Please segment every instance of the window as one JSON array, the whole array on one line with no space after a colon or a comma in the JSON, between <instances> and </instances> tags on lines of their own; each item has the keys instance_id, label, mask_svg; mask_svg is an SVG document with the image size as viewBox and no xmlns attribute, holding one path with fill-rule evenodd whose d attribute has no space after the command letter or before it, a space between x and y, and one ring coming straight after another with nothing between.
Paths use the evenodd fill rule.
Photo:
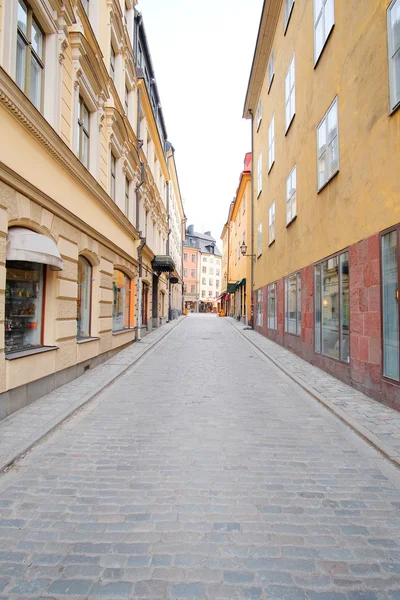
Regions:
<instances>
[{"instance_id":1,"label":"window","mask_svg":"<svg viewBox=\"0 0 400 600\"><path fill-rule=\"evenodd\" d=\"M196 276L196 271L195 269L191 269L191 278L195 278Z\"/></svg>"},{"instance_id":2,"label":"window","mask_svg":"<svg viewBox=\"0 0 400 600\"><path fill-rule=\"evenodd\" d=\"M261 151L258 157L257 168L257 196L261 193L262 189L262 154Z\"/></svg>"},{"instance_id":3,"label":"window","mask_svg":"<svg viewBox=\"0 0 400 600\"><path fill-rule=\"evenodd\" d=\"M115 202L116 177L116 161L115 157L111 151L111 157L110 161L111 165L110 172L110 182L111 180L110 189L110 193L111 199Z\"/></svg>"},{"instance_id":4,"label":"window","mask_svg":"<svg viewBox=\"0 0 400 600\"><path fill-rule=\"evenodd\" d=\"M183 259L186 263L188 260L188 254L186 253L184 253L183 258Z\"/></svg>"},{"instance_id":5,"label":"window","mask_svg":"<svg viewBox=\"0 0 400 600\"><path fill-rule=\"evenodd\" d=\"M213 294L212 290L209 290L208 294L210 298L214 295Z\"/></svg>"},{"instance_id":6,"label":"window","mask_svg":"<svg viewBox=\"0 0 400 600\"><path fill-rule=\"evenodd\" d=\"M262 327L263 323L263 296L262 289L257 290L256 309L256 324L258 327Z\"/></svg>"},{"instance_id":7,"label":"window","mask_svg":"<svg viewBox=\"0 0 400 600\"><path fill-rule=\"evenodd\" d=\"M238 245L238 260L240 260L241 256L241 243L239 240Z\"/></svg>"},{"instance_id":8,"label":"window","mask_svg":"<svg viewBox=\"0 0 400 600\"><path fill-rule=\"evenodd\" d=\"M129 90L126 84L125 89L125 96L124 100L125 108L125 113L128 117L129 115Z\"/></svg>"},{"instance_id":9,"label":"window","mask_svg":"<svg viewBox=\"0 0 400 600\"><path fill-rule=\"evenodd\" d=\"M110 74L111 78L115 84L115 52L113 47L111 44L110 53Z\"/></svg>"},{"instance_id":10,"label":"window","mask_svg":"<svg viewBox=\"0 0 400 600\"><path fill-rule=\"evenodd\" d=\"M323 49L331 31L334 25L334 0L314 0L314 62L316 63Z\"/></svg>"},{"instance_id":11,"label":"window","mask_svg":"<svg viewBox=\"0 0 400 600\"><path fill-rule=\"evenodd\" d=\"M291 172L286 181L286 222L288 226L293 220L296 216L297 212L296 183L296 167L295 165Z\"/></svg>"},{"instance_id":12,"label":"window","mask_svg":"<svg viewBox=\"0 0 400 600\"><path fill-rule=\"evenodd\" d=\"M87 15L89 14L89 0L81 0L82 2L82 4Z\"/></svg>"},{"instance_id":13,"label":"window","mask_svg":"<svg viewBox=\"0 0 400 600\"><path fill-rule=\"evenodd\" d=\"M262 118L262 102L260 97L257 108L257 129L258 131Z\"/></svg>"},{"instance_id":14,"label":"window","mask_svg":"<svg viewBox=\"0 0 400 600\"><path fill-rule=\"evenodd\" d=\"M202 278L202 285L206 285L206 278Z\"/></svg>"},{"instance_id":15,"label":"window","mask_svg":"<svg viewBox=\"0 0 400 600\"><path fill-rule=\"evenodd\" d=\"M5 350L6 354L19 351L33 349L43 345L42 334L43 330L42 315L44 288L44 265L39 263L20 261L6 261L6 270L5 311Z\"/></svg>"},{"instance_id":16,"label":"window","mask_svg":"<svg viewBox=\"0 0 400 600\"><path fill-rule=\"evenodd\" d=\"M129 216L129 189L130 183L128 178L126 176L125 178L125 214L128 218Z\"/></svg>"},{"instance_id":17,"label":"window","mask_svg":"<svg viewBox=\"0 0 400 600\"><path fill-rule=\"evenodd\" d=\"M300 274L298 273L285 279L285 332L297 335L301 335L301 283Z\"/></svg>"},{"instance_id":18,"label":"window","mask_svg":"<svg viewBox=\"0 0 400 600\"><path fill-rule=\"evenodd\" d=\"M206 273L207 271L207 267L203 266L202 269L202 273Z\"/></svg>"},{"instance_id":19,"label":"window","mask_svg":"<svg viewBox=\"0 0 400 600\"><path fill-rule=\"evenodd\" d=\"M219 276L220 274L220 269L218 268L216 268L216 276Z\"/></svg>"},{"instance_id":20,"label":"window","mask_svg":"<svg viewBox=\"0 0 400 600\"><path fill-rule=\"evenodd\" d=\"M209 278L209 286L213 286L213 279Z\"/></svg>"},{"instance_id":21,"label":"window","mask_svg":"<svg viewBox=\"0 0 400 600\"><path fill-rule=\"evenodd\" d=\"M270 59L268 65L268 92L269 92L271 87L274 76L274 51L273 48L271 54Z\"/></svg>"},{"instance_id":22,"label":"window","mask_svg":"<svg viewBox=\"0 0 400 600\"><path fill-rule=\"evenodd\" d=\"M188 277L188 269L186 268L184 268L184 277Z\"/></svg>"},{"instance_id":23,"label":"window","mask_svg":"<svg viewBox=\"0 0 400 600\"><path fill-rule=\"evenodd\" d=\"M196 261L196 254L192 254L191 259L191 260L194 264Z\"/></svg>"},{"instance_id":24,"label":"window","mask_svg":"<svg viewBox=\"0 0 400 600\"><path fill-rule=\"evenodd\" d=\"M192 284L191 287L191 293L195 293L195 285Z\"/></svg>"},{"instance_id":25,"label":"window","mask_svg":"<svg viewBox=\"0 0 400 600\"><path fill-rule=\"evenodd\" d=\"M294 4L294 0L284 0L284 31L286 31L288 24L293 8Z\"/></svg>"},{"instance_id":26,"label":"window","mask_svg":"<svg viewBox=\"0 0 400 600\"><path fill-rule=\"evenodd\" d=\"M184 293L187 293L187 284L184 284Z\"/></svg>"},{"instance_id":27,"label":"window","mask_svg":"<svg viewBox=\"0 0 400 600\"><path fill-rule=\"evenodd\" d=\"M315 266L314 275L315 297L315 352L346 362L350 362L349 347L349 336L350 330L349 325L350 303L349 278L349 259L347 251L326 260Z\"/></svg>"},{"instance_id":28,"label":"window","mask_svg":"<svg viewBox=\"0 0 400 600\"><path fill-rule=\"evenodd\" d=\"M242 203L243 213L245 213L246 209L246 196L244 193Z\"/></svg>"},{"instance_id":29,"label":"window","mask_svg":"<svg viewBox=\"0 0 400 600\"><path fill-rule=\"evenodd\" d=\"M258 226L257 235L257 257L259 257L262 253L262 222L260 222Z\"/></svg>"},{"instance_id":30,"label":"window","mask_svg":"<svg viewBox=\"0 0 400 600\"><path fill-rule=\"evenodd\" d=\"M206 290L202 290L202 295L201 293L203 299L204 298L206 297Z\"/></svg>"},{"instance_id":31,"label":"window","mask_svg":"<svg viewBox=\"0 0 400 600\"><path fill-rule=\"evenodd\" d=\"M42 100L43 78L44 67L43 56L44 36L31 8L22 0L18 0L17 30L16 69L16 83L29 98L38 110L41 110Z\"/></svg>"},{"instance_id":32,"label":"window","mask_svg":"<svg viewBox=\"0 0 400 600\"><path fill-rule=\"evenodd\" d=\"M78 129L78 136L77 140L78 146L78 158L87 169L89 166L89 142L90 138L89 129L89 122L90 112L81 96L79 96Z\"/></svg>"},{"instance_id":33,"label":"window","mask_svg":"<svg viewBox=\"0 0 400 600\"><path fill-rule=\"evenodd\" d=\"M273 115L269 126L268 135L269 142L268 155L268 165L269 171L270 171L272 167L275 160L274 147L274 115Z\"/></svg>"},{"instance_id":34,"label":"window","mask_svg":"<svg viewBox=\"0 0 400 600\"><path fill-rule=\"evenodd\" d=\"M270 205L269 210L269 225L268 240L270 246L275 239L275 201Z\"/></svg>"},{"instance_id":35,"label":"window","mask_svg":"<svg viewBox=\"0 0 400 600\"><path fill-rule=\"evenodd\" d=\"M214 270L213 267L210 267L209 270L209 274L212 275L214 274Z\"/></svg>"},{"instance_id":36,"label":"window","mask_svg":"<svg viewBox=\"0 0 400 600\"><path fill-rule=\"evenodd\" d=\"M207 262L207 257L203 257L202 261L203 259L203 262Z\"/></svg>"},{"instance_id":37,"label":"window","mask_svg":"<svg viewBox=\"0 0 400 600\"><path fill-rule=\"evenodd\" d=\"M88 260L84 256L79 256L78 261L78 292L77 315L77 339L84 339L90 337L91 305L92 273L92 267Z\"/></svg>"},{"instance_id":38,"label":"window","mask_svg":"<svg viewBox=\"0 0 400 600\"><path fill-rule=\"evenodd\" d=\"M318 190L321 190L326 184L339 170L338 126L338 103L336 98L320 123L317 129L317 146L318 168Z\"/></svg>"},{"instance_id":39,"label":"window","mask_svg":"<svg viewBox=\"0 0 400 600\"><path fill-rule=\"evenodd\" d=\"M130 278L120 271L115 269L113 276L113 302L112 325L112 331L121 331L130 327L130 294L131 282Z\"/></svg>"},{"instance_id":40,"label":"window","mask_svg":"<svg viewBox=\"0 0 400 600\"><path fill-rule=\"evenodd\" d=\"M277 307L276 303L277 289L277 283L273 283L268 286L268 328L276 330L277 328Z\"/></svg>"},{"instance_id":41,"label":"window","mask_svg":"<svg viewBox=\"0 0 400 600\"><path fill-rule=\"evenodd\" d=\"M398 254L398 232L394 230L381 237L382 277L382 302L383 324L383 376L399 381L400 377L399 359L400 355L399 326L399 277Z\"/></svg>"},{"instance_id":42,"label":"window","mask_svg":"<svg viewBox=\"0 0 400 600\"><path fill-rule=\"evenodd\" d=\"M216 280L216 287L218 291L220 285L220 281L218 280Z\"/></svg>"},{"instance_id":43,"label":"window","mask_svg":"<svg viewBox=\"0 0 400 600\"><path fill-rule=\"evenodd\" d=\"M214 258L210 257L209 263L210 262L212 264L214 264Z\"/></svg>"},{"instance_id":44,"label":"window","mask_svg":"<svg viewBox=\"0 0 400 600\"><path fill-rule=\"evenodd\" d=\"M285 111L286 133L295 115L295 59L294 54L285 79Z\"/></svg>"},{"instance_id":45,"label":"window","mask_svg":"<svg viewBox=\"0 0 400 600\"><path fill-rule=\"evenodd\" d=\"M389 71L390 93L390 107L393 111L400 103L400 0L393 0L389 7L387 12L388 24L388 36L389 58Z\"/></svg>"}]
</instances>

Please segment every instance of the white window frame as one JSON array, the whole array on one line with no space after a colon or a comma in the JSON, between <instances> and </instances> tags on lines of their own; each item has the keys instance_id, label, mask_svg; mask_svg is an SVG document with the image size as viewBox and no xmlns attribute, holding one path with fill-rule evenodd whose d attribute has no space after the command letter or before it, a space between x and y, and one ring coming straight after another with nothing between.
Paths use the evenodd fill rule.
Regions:
<instances>
[{"instance_id":1,"label":"white window frame","mask_svg":"<svg viewBox=\"0 0 400 600\"><path fill-rule=\"evenodd\" d=\"M262 221L261 221L258 226L257 231L257 258L261 256L262 252Z\"/></svg>"},{"instance_id":2,"label":"white window frame","mask_svg":"<svg viewBox=\"0 0 400 600\"><path fill-rule=\"evenodd\" d=\"M261 194L262 188L262 152L260 152L258 157L257 166L257 197Z\"/></svg>"},{"instance_id":3,"label":"white window frame","mask_svg":"<svg viewBox=\"0 0 400 600\"><path fill-rule=\"evenodd\" d=\"M262 101L260 97L257 107L257 130L258 132L262 119Z\"/></svg>"},{"instance_id":4,"label":"white window frame","mask_svg":"<svg viewBox=\"0 0 400 600\"><path fill-rule=\"evenodd\" d=\"M339 146L338 106L338 98L337 95L317 127L317 181L318 191L321 191L338 172L340 167ZM329 117L335 113L336 113L336 134L330 137L329 128ZM336 149L337 161L337 166L335 167L332 163L333 150ZM324 179L320 182L320 165L324 163ZM326 143L320 144L321 134Z\"/></svg>"},{"instance_id":5,"label":"white window frame","mask_svg":"<svg viewBox=\"0 0 400 600\"><path fill-rule=\"evenodd\" d=\"M314 65L316 65L323 51L335 23L334 10L334 0L319 0L314 0ZM318 52L316 45L317 39L317 28L322 24L323 32L323 39L321 47ZM326 19L329 12L330 7L332 8L333 20L332 22L327 24ZM317 7L318 1L322 2L321 3L321 7L319 12L317 15Z\"/></svg>"},{"instance_id":6,"label":"white window frame","mask_svg":"<svg viewBox=\"0 0 400 600\"><path fill-rule=\"evenodd\" d=\"M263 326L263 292L262 288L258 290L257 289L256 305L257 303L256 318L256 324L259 328Z\"/></svg>"},{"instance_id":7,"label":"white window frame","mask_svg":"<svg viewBox=\"0 0 400 600\"><path fill-rule=\"evenodd\" d=\"M268 134L268 173L270 172L273 165L275 161L274 134L275 128L274 126L275 122L274 116L273 114L269 125Z\"/></svg>"},{"instance_id":8,"label":"white window frame","mask_svg":"<svg viewBox=\"0 0 400 600\"><path fill-rule=\"evenodd\" d=\"M276 210L275 201L273 201L270 206L269 209L269 223L268 240L270 246L275 240L275 212Z\"/></svg>"},{"instance_id":9,"label":"white window frame","mask_svg":"<svg viewBox=\"0 0 400 600\"><path fill-rule=\"evenodd\" d=\"M295 57L294 53L285 78L285 118L286 128L285 133L287 132L294 118L296 112L295 103ZM288 106L289 108L289 116L288 113Z\"/></svg>"},{"instance_id":10,"label":"white window frame","mask_svg":"<svg viewBox=\"0 0 400 600\"><path fill-rule=\"evenodd\" d=\"M295 0L284 0L284 33L287 33L286 32L294 6Z\"/></svg>"},{"instance_id":11,"label":"white window frame","mask_svg":"<svg viewBox=\"0 0 400 600\"><path fill-rule=\"evenodd\" d=\"M277 283L275 282L268 285L267 290L267 327L270 329L277 330ZM275 302L274 307L275 309L272 316L273 323L271 327L271 312L270 308L271 302L271 292L272 287L274 291L274 298Z\"/></svg>"},{"instance_id":12,"label":"white window frame","mask_svg":"<svg viewBox=\"0 0 400 600\"><path fill-rule=\"evenodd\" d=\"M268 65L268 92L269 94L271 88L275 73L274 66L274 49L272 49L269 62Z\"/></svg>"},{"instance_id":13,"label":"white window frame","mask_svg":"<svg viewBox=\"0 0 400 600\"><path fill-rule=\"evenodd\" d=\"M284 291L285 295L284 302L284 329L285 333L292 335L301 336L302 321L301 300L301 278L300 271L292 274L285 278L284 283ZM296 315L295 319L296 323L296 331L290 331L289 320L290 320L288 308L289 289L288 285L290 280L296 277Z\"/></svg>"},{"instance_id":14,"label":"white window frame","mask_svg":"<svg viewBox=\"0 0 400 600\"><path fill-rule=\"evenodd\" d=\"M392 47L394 43L391 22L392 11L398 4L400 9L400 0L393 0L387 9L388 47L389 73L390 99L390 113L394 112L400 105L400 79L396 82L395 73L395 57L396 55L400 61L400 42L397 48Z\"/></svg>"},{"instance_id":15,"label":"white window frame","mask_svg":"<svg viewBox=\"0 0 400 600\"><path fill-rule=\"evenodd\" d=\"M296 218L297 214L297 167L295 164L286 181L286 225L288 226ZM295 184L293 187L293 179Z\"/></svg>"}]
</instances>

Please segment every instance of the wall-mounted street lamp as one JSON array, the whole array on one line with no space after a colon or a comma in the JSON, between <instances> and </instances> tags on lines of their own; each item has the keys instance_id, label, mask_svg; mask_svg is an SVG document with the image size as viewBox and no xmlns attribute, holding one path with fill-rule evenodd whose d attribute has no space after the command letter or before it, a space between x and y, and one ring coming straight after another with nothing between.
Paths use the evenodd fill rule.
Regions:
<instances>
[{"instance_id":1,"label":"wall-mounted street lamp","mask_svg":"<svg viewBox=\"0 0 400 600\"><path fill-rule=\"evenodd\" d=\"M246 256L254 258L255 256L255 254L247 254L247 248L248 248L244 240L242 244L240 247L241 252L242 256Z\"/></svg>"}]
</instances>

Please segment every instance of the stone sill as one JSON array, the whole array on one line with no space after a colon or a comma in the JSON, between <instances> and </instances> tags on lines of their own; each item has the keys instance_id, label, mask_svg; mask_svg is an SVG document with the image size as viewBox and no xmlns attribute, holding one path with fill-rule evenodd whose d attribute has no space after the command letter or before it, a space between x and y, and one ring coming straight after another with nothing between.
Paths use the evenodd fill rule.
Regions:
<instances>
[{"instance_id":1,"label":"stone sill","mask_svg":"<svg viewBox=\"0 0 400 600\"><path fill-rule=\"evenodd\" d=\"M25 350L8 354L5 355L5 359L8 360L14 360L28 356L47 352L55 350L57 350L60 348L57 346L44 346L36 348L27 350Z\"/></svg>"}]
</instances>

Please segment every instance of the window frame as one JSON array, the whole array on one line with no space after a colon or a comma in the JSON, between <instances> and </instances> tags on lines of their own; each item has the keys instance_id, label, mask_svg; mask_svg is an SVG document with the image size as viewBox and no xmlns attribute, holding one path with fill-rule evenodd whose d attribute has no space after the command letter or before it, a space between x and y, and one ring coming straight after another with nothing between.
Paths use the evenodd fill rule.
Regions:
<instances>
[{"instance_id":1,"label":"window frame","mask_svg":"<svg viewBox=\"0 0 400 600\"><path fill-rule=\"evenodd\" d=\"M392 37L391 14L392 10L400 0L392 0L387 9L387 32L388 52L389 74L389 103L390 107L389 114L393 114L400 106L400 79L398 85L398 89L397 98L394 98L394 86L395 80L393 63L394 65L394 58L400 51L400 44L398 49L393 52L392 47L393 35Z\"/></svg>"},{"instance_id":2,"label":"window frame","mask_svg":"<svg viewBox=\"0 0 400 600\"><path fill-rule=\"evenodd\" d=\"M346 253L348 254L349 276L349 297L350 295L350 248L346 247L338 252L332 254L313 264L314 270L313 274L314 280L314 297L313 322L314 344L314 354L334 361L346 365L350 365L351 359L351 340L350 333L351 329L350 322L350 313L349 316L349 360L347 361L341 359L342 350L341 331L341 321L342 285L341 262L340 257ZM323 353L323 301L322 296L323 278L322 265L326 262L337 257L338 259L338 270L339 274L338 283L338 310L339 318L338 322L339 336L339 350L338 352L339 358L333 357L327 354ZM316 310L317 306L316 283L316 269L320 268L320 292L319 305L320 319L319 350L316 350ZM383 309L381 312L381 318L383 314Z\"/></svg>"},{"instance_id":3,"label":"window frame","mask_svg":"<svg viewBox=\"0 0 400 600\"><path fill-rule=\"evenodd\" d=\"M113 272L113 300L112 307L113 307L112 314L112 334L119 333L119 332L128 331L132 329L131 324L131 320L132 316L131 311L132 289L132 280L130 276L120 269L114 267ZM127 279L129 283L128 288L128 295L129 293L128 302L128 313L127 318L128 326L117 329L114 326L114 274L116 271L124 276L124 285ZM124 297L124 307L126 307L126 300ZM124 320L125 322L125 313L123 313Z\"/></svg>"},{"instance_id":4,"label":"window frame","mask_svg":"<svg viewBox=\"0 0 400 600\"><path fill-rule=\"evenodd\" d=\"M78 326L78 316L77 319L77 336L76 334L77 341L87 340L92 337L92 315L93 293L93 265L86 256L80 254L78 257L78 291L79 289L79 259L83 260L89 268L89 274L90 272L89 279L89 332L87 336L79 335ZM79 290L77 299L79 300Z\"/></svg>"},{"instance_id":5,"label":"window frame","mask_svg":"<svg viewBox=\"0 0 400 600\"><path fill-rule=\"evenodd\" d=\"M314 10L314 68L316 67L327 43L334 28L335 24L335 6L334 4L335 0L321 0L322 2L321 10L319 14L317 20L316 9L316 0L313 0ZM325 27L325 12L326 6L329 2L333 2L333 22L328 32L326 34ZM324 39L320 50L317 56L316 43L317 37L316 35L318 23L323 19L324 33Z\"/></svg>"},{"instance_id":6,"label":"window frame","mask_svg":"<svg viewBox=\"0 0 400 600\"><path fill-rule=\"evenodd\" d=\"M275 73L274 62L274 57L275 53L273 48L271 52L270 58L268 64L268 94L269 94L274 78Z\"/></svg>"},{"instance_id":7,"label":"window frame","mask_svg":"<svg viewBox=\"0 0 400 600\"><path fill-rule=\"evenodd\" d=\"M286 33L290 20L293 10L295 2L295 0L284 0L284 35L286 35ZM290 7L289 5L290 2Z\"/></svg>"},{"instance_id":8,"label":"window frame","mask_svg":"<svg viewBox=\"0 0 400 600\"><path fill-rule=\"evenodd\" d=\"M340 157L339 134L339 118L338 95L337 94L317 126L316 133L316 145L317 167L317 193L321 192L324 188L340 171ZM336 129L337 133L330 143L329 142L328 116L334 107L336 107ZM331 172L330 165L328 165L329 149L333 144L336 139L337 155L337 169ZM319 169L320 161L325 153L327 167L329 171L324 182L320 185L319 177L320 171ZM325 128L325 139L326 141L324 145L325 149L323 152L320 152L319 145L319 131L323 125Z\"/></svg>"},{"instance_id":9,"label":"window frame","mask_svg":"<svg viewBox=\"0 0 400 600\"><path fill-rule=\"evenodd\" d=\"M259 258L262 254L262 229L263 229L262 225L262 221L260 221L257 228L257 258Z\"/></svg>"},{"instance_id":10,"label":"window frame","mask_svg":"<svg viewBox=\"0 0 400 600\"><path fill-rule=\"evenodd\" d=\"M257 122L256 129L258 133L258 131L260 127L262 119L262 100L260 96L258 103L257 108Z\"/></svg>"},{"instance_id":11,"label":"window frame","mask_svg":"<svg viewBox=\"0 0 400 600\"><path fill-rule=\"evenodd\" d=\"M257 198L259 197L262 191L262 151L260 151L257 161Z\"/></svg>"},{"instance_id":12,"label":"window frame","mask_svg":"<svg viewBox=\"0 0 400 600\"><path fill-rule=\"evenodd\" d=\"M267 328L273 330L277 331L277 282L274 282L267 285ZM274 307L275 307L274 316L273 314L274 325L272 328L270 325L270 298L271 300L270 290L273 286L274 290L275 297L274 295L275 302Z\"/></svg>"},{"instance_id":13,"label":"window frame","mask_svg":"<svg viewBox=\"0 0 400 600\"><path fill-rule=\"evenodd\" d=\"M400 245L400 224L388 228L379 233L379 250L380 272L380 293L381 309L380 313L381 335L381 375L382 379L397 386L400 386ZM395 231L396 233L396 251L397 273L397 291L399 296L397 302L399 331L398 336L399 354L398 358L399 364L399 379L392 378L384 374L385 359L384 350L384 300L383 277L383 264L382 241L383 237Z\"/></svg>"},{"instance_id":14,"label":"window frame","mask_svg":"<svg viewBox=\"0 0 400 600\"><path fill-rule=\"evenodd\" d=\"M268 243L270 247L275 241L275 236L276 232L275 228L276 214L276 206L275 199L270 205L268 211ZM273 216L273 219L271 219L271 216ZM270 233L273 232L272 234Z\"/></svg>"},{"instance_id":15,"label":"window frame","mask_svg":"<svg viewBox=\"0 0 400 600\"><path fill-rule=\"evenodd\" d=\"M17 60L18 50L16 50L15 75L15 81L17 85L39 112L43 114L44 100L44 84L45 64L44 60L45 50L46 36L34 11L30 4L24 0L17 0L17 12L20 5L25 7L26 11L26 33L19 28L17 17L16 32L16 49L18 49L18 43L20 39L23 43L24 57L24 65L23 76L24 76L23 89L18 83L18 58ZM32 58L40 68L40 99L39 106L32 100L31 78ZM41 35L41 56L34 50L32 42L34 23Z\"/></svg>"},{"instance_id":16,"label":"window frame","mask_svg":"<svg viewBox=\"0 0 400 600\"><path fill-rule=\"evenodd\" d=\"M117 160L114 154L111 149L110 156L110 197L114 203L116 200L116 160Z\"/></svg>"},{"instance_id":17,"label":"window frame","mask_svg":"<svg viewBox=\"0 0 400 600\"><path fill-rule=\"evenodd\" d=\"M284 333L290 335L296 336L297 337L301 336L302 330L302 321L301 298L301 293L302 289L301 284L301 275L300 270L291 274L284 278ZM294 277L296 277L296 333L288 331L288 324L289 320L288 316L289 312L288 309L288 281ZM299 299L300 301L300 319L298 319L299 308ZM299 282L300 284L300 293L299 290Z\"/></svg>"},{"instance_id":18,"label":"window frame","mask_svg":"<svg viewBox=\"0 0 400 600\"><path fill-rule=\"evenodd\" d=\"M295 117L296 113L296 95L295 88L296 82L295 59L295 53L293 53L285 78L285 135L287 134ZM293 114L290 115L289 121L287 121L287 109L288 103L291 108L291 102L292 94L294 97L294 107ZM289 77L289 91L288 98L286 94L287 88L287 81ZM293 83L291 80L292 64L293 66Z\"/></svg>"},{"instance_id":19,"label":"window frame","mask_svg":"<svg viewBox=\"0 0 400 600\"><path fill-rule=\"evenodd\" d=\"M275 143L274 145L275 139L275 115L273 114L269 125L268 132L268 172L269 174L275 162Z\"/></svg>"},{"instance_id":20,"label":"window frame","mask_svg":"<svg viewBox=\"0 0 400 600\"><path fill-rule=\"evenodd\" d=\"M130 198L130 183L131 183L128 177L126 175L125 177L125 215L128 219L129 218Z\"/></svg>"},{"instance_id":21,"label":"window frame","mask_svg":"<svg viewBox=\"0 0 400 600\"><path fill-rule=\"evenodd\" d=\"M286 179L286 228L297 218L297 164L295 164L291 171ZM288 190L287 186L288 180L292 178L294 172L296 175L296 183L295 192L288 197ZM288 221L288 206L289 202L291 207L291 217ZM295 198L296 211L293 216L293 200L294 196ZM293 189L292 184L291 185L291 189Z\"/></svg>"},{"instance_id":22,"label":"window frame","mask_svg":"<svg viewBox=\"0 0 400 600\"><path fill-rule=\"evenodd\" d=\"M259 288L256 293L256 326L262 328L263 326L263 288Z\"/></svg>"},{"instance_id":23,"label":"window frame","mask_svg":"<svg viewBox=\"0 0 400 600\"><path fill-rule=\"evenodd\" d=\"M84 96L79 95L78 106L78 117L77 121L78 125L78 158L85 168L89 171L90 165L90 117L91 113L83 97ZM82 159L82 141L84 134L87 139L87 165ZM86 109L88 116L88 127L86 128L82 119L82 111Z\"/></svg>"}]
</instances>

